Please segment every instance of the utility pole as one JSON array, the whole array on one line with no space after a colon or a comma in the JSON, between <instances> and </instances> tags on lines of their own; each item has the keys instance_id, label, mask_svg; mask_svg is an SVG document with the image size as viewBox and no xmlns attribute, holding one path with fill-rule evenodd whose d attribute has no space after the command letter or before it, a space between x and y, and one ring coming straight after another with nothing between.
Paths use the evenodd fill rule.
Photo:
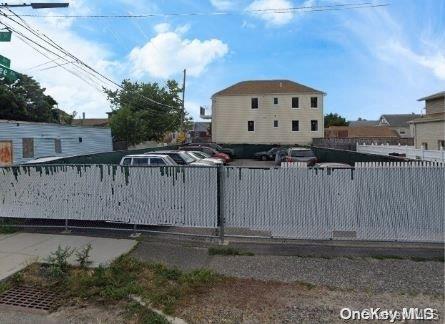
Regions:
<instances>
[{"instance_id":1,"label":"utility pole","mask_svg":"<svg viewBox=\"0 0 445 324\"><path fill-rule=\"evenodd\" d=\"M182 104L181 121L181 130L185 132L185 96L186 78L186 69L184 69L183 74L183 78L182 97Z\"/></svg>"}]
</instances>

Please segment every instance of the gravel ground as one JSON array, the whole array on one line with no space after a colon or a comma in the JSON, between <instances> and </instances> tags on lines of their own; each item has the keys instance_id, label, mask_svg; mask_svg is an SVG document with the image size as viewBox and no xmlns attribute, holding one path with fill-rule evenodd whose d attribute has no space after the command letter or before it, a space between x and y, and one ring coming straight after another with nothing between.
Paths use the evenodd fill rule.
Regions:
<instances>
[{"instance_id":1,"label":"gravel ground","mask_svg":"<svg viewBox=\"0 0 445 324\"><path fill-rule=\"evenodd\" d=\"M396 260L390 259L380 260L369 258L334 258L330 259L288 256L270 256L266 255L250 256L208 256L207 248L154 242L141 242L131 255L145 261L159 262L185 270L189 270L197 268L208 268L225 275L240 278L249 278L287 282L294 282L298 281L342 289L353 289L377 292L392 292L408 294L443 294L444 288L444 262L427 261L417 262L409 260Z\"/></svg>"}]
</instances>

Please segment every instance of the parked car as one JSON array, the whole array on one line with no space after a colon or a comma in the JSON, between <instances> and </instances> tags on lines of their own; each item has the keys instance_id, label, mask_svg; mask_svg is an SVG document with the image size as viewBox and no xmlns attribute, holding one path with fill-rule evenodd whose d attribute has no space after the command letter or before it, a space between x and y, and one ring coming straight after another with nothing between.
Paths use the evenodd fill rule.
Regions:
<instances>
[{"instance_id":1,"label":"parked car","mask_svg":"<svg viewBox=\"0 0 445 324\"><path fill-rule=\"evenodd\" d=\"M184 151L185 155L186 154L193 159L194 163L198 162L207 166L216 166L214 165L216 164L211 161L205 160L196 156L193 153L192 155L192 151Z\"/></svg>"},{"instance_id":2,"label":"parked car","mask_svg":"<svg viewBox=\"0 0 445 324\"><path fill-rule=\"evenodd\" d=\"M316 163L314 166L314 168L323 169L353 169L353 166L350 165L345 163L340 163L327 162L323 163Z\"/></svg>"},{"instance_id":3,"label":"parked car","mask_svg":"<svg viewBox=\"0 0 445 324\"><path fill-rule=\"evenodd\" d=\"M293 147L295 148L290 148L287 150L287 154L284 158L284 162L304 162L309 166L313 166L317 161L317 159L311 149L299 147Z\"/></svg>"},{"instance_id":4,"label":"parked car","mask_svg":"<svg viewBox=\"0 0 445 324\"><path fill-rule=\"evenodd\" d=\"M223 159L225 163L227 163L231 161L230 157L226 154L218 151L210 147L204 146L194 146L188 145L190 146L186 146L180 147L180 150L191 151L201 151L208 154L212 157L215 158L219 158Z\"/></svg>"},{"instance_id":5,"label":"parked car","mask_svg":"<svg viewBox=\"0 0 445 324\"><path fill-rule=\"evenodd\" d=\"M265 161L270 160L274 160L275 158L276 153L282 148L280 147L274 147L266 151L264 151L258 152L254 154L255 158Z\"/></svg>"},{"instance_id":6,"label":"parked car","mask_svg":"<svg viewBox=\"0 0 445 324\"><path fill-rule=\"evenodd\" d=\"M212 166L213 165L223 165L225 161L219 158L213 158L206 154L206 153L199 151L187 151L188 155L189 154L196 159L199 160L206 162L210 162Z\"/></svg>"},{"instance_id":7,"label":"parked car","mask_svg":"<svg viewBox=\"0 0 445 324\"><path fill-rule=\"evenodd\" d=\"M123 157L120 162L120 166L175 166L178 164L167 155L155 154L140 154L138 155L128 155Z\"/></svg>"},{"instance_id":8,"label":"parked car","mask_svg":"<svg viewBox=\"0 0 445 324\"><path fill-rule=\"evenodd\" d=\"M156 153L158 154L167 155L171 158L179 165L203 166L208 166L208 164L206 163L201 162L197 161L192 157L182 150L176 150L178 151L172 150L168 150L164 151L157 151ZM151 154L149 151L148 153L144 153L147 154Z\"/></svg>"},{"instance_id":9,"label":"parked car","mask_svg":"<svg viewBox=\"0 0 445 324\"><path fill-rule=\"evenodd\" d=\"M217 151L229 155L230 158L233 158L235 154L234 150L229 148L225 148L215 143L187 143L189 144L185 144L185 146L203 146L212 148Z\"/></svg>"}]
</instances>

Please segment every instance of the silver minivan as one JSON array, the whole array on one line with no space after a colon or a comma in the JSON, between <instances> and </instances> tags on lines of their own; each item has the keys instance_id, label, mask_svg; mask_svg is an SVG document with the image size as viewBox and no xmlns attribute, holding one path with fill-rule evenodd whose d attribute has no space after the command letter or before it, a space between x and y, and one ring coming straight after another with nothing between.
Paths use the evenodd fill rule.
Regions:
<instances>
[{"instance_id":1,"label":"silver minivan","mask_svg":"<svg viewBox=\"0 0 445 324\"><path fill-rule=\"evenodd\" d=\"M120 162L120 166L133 166L137 167L152 166L177 166L177 164L171 157L167 155L157 154L141 154L139 155L128 155L123 157Z\"/></svg>"}]
</instances>

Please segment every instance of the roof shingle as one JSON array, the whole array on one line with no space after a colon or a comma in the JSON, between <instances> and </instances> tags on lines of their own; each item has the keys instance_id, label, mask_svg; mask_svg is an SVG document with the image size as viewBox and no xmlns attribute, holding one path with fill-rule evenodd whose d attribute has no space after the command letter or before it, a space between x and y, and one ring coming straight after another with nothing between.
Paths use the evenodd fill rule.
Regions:
<instances>
[{"instance_id":1,"label":"roof shingle","mask_svg":"<svg viewBox=\"0 0 445 324\"><path fill-rule=\"evenodd\" d=\"M235 84L220 91L215 93L212 97L217 96L223 96L246 95L253 94L257 95L266 94L275 94L298 93L303 93L326 94L323 92L298 83L288 80L253 80L251 81L243 81Z\"/></svg>"}]
</instances>

